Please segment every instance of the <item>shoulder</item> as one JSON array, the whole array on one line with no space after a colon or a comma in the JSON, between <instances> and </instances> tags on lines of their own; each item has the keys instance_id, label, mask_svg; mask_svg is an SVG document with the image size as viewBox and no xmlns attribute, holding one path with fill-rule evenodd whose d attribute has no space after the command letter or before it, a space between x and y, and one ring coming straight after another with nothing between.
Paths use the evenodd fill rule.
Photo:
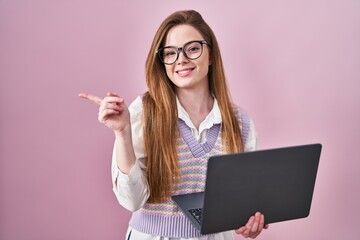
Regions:
<instances>
[{"instance_id":1,"label":"shoulder","mask_svg":"<svg viewBox=\"0 0 360 240\"><path fill-rule=\"evenodd\" d=\"M142 96L138 96L130 103L129 107L129 111L132 117L132 115L137 115L142 113L143 106L142 101Z\"/></svg>"},{"instance_id":2,"label":"shoulder","mask_svg":"<svg viewBox=\"0 0 360 240\"><path fill-rule=\"evenodd\" d=\"M130 104L128 108L130 113L131 123L134 124L140 124L142 120L143 105L142 100L142 96L140 95L141 96L137 96Z\"/></svg>"}]
</instances>

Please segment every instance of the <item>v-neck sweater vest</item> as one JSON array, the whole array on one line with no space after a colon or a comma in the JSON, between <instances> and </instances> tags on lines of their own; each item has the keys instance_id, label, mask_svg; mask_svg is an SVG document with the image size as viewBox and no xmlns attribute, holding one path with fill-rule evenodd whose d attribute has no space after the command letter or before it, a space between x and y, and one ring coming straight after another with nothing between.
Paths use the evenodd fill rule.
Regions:
<instances>
[{"instance_id":1,"label":"v-neck sweater vest","mask_svg":"<svg viewBox=\"0 0 360 240\"><path fill-rule=\"evenodd\" d=\"M189 127L180 119L178 121L180 136L177 140L178 157L180 170L180 178L173 195L185 194L204 191L205 185L207 161L210 156L224 154L223 149L221 135L221 124L215 124L207 131L207 141L204 143L199 143L193 136ZM171 199L161 203L152 204L147 203L139 210L133 213L129 225L138 231L156 236L191 238L201 237L202 235L191 223ZM250 125L250 119L244 111L237 110L236 114L242 134L244 145L246 142Z\"/></svg>"}]
</instances>

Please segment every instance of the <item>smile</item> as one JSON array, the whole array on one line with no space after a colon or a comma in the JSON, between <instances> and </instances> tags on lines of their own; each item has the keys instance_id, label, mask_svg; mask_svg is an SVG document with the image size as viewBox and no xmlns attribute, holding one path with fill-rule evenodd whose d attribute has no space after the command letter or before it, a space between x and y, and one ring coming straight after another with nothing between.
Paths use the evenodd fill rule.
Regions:
<instances>
[{"instance_id":1,"label":"smile","mask_svg":"<svg viewBox=\"0 0 360 240\"><path fill-rule=\"evenodd\" d=\"M183 69L175 72L181 76L186 76L190 74L195 68L186 68L188 69Z\"/></svg>"}]
</instances>

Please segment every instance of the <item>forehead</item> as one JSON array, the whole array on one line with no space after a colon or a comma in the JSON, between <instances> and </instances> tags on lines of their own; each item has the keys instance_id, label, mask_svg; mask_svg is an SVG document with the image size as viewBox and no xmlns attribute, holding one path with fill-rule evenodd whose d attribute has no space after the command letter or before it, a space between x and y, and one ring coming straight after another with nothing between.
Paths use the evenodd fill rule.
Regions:
<instances>
[{"instance_id":1,"label":"forehead","mask_svg":"<svg viewBox=\"0 0 360 240\"><path fill-rule=\"evenodd\" d=\"M197 30L193 27L189 25L178 25L173 27L169 30L169 31L166 38L165 46L182 46L186 43L190 41L197 40L203 40L203 38L199 31Z\"/></svg>"}]
</instances>

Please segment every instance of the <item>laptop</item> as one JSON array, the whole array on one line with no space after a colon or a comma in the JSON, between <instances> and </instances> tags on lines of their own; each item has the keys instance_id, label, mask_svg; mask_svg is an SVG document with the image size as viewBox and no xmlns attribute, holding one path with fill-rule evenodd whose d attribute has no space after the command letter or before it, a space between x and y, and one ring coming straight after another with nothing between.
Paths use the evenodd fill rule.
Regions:
<instances>
[{"instance_id":1,"label":"laptop","mask_svg":"<svg viewBox=\"0 0 360 240\"><path fill-rule=\"evenodd\" d=\"M317 143L305 145L263 150L209 157L208 162L206 180L204 192L172 196L173 200L197 229L203 234L208 234L236 229L246 224L250 216L259 211L264 214L266 224L296 219L305 218L309 215L320 156L322 145Z\"/></svg>"}]
</instances>

